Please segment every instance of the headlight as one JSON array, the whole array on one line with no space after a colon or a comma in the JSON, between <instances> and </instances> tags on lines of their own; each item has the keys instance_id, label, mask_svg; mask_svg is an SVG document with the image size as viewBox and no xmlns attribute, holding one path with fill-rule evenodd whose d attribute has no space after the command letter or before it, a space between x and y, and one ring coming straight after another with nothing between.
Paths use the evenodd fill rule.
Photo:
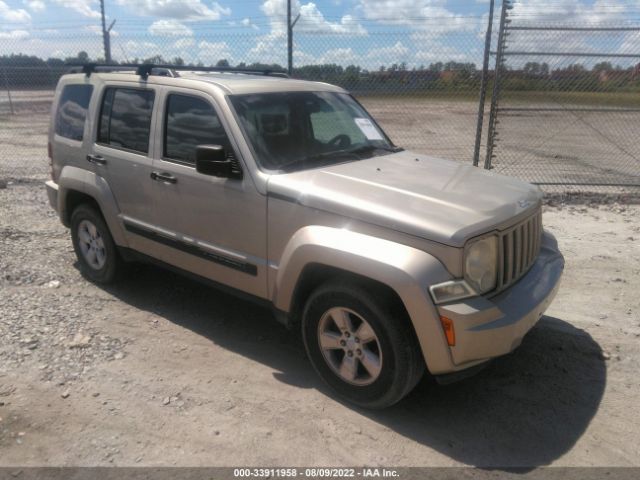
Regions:
<instances>
[{"instance_id":1,"label":"headlight","mask_svg":"<svg viewBox=\"0 0 640 480\"><path fill-rule=\"evenodd\" d=\"M498 248L498 240L497 236L493 235L474 242L467 247L465 255L465 279L473 289L480 293L485 293L491 291L496 287L497 279Z\"/></svg>"}]
</instances>

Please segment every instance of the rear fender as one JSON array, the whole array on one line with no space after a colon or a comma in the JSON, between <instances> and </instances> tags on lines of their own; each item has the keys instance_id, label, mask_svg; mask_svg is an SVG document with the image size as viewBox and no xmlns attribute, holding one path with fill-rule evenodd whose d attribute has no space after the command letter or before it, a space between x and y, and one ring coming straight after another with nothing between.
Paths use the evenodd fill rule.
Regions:
<instances>
[{"instance_id":1,"label":"rear fender","mask_svg":"<svg viewBox=\"0 0 640 480\"><path fill-rule=\"evenodd\" d=\"M90 171L71 166L65 166L62 170L58 180L59 191L58 196L58 210L60 217L64 224L68 226L72 212L67 211L67 197L70 191L75 191L83 193L93 198L98 204L111 233L115 243L120 246L124 247L128 246L122 225L118 219L119 209L112 191L104 178Z\"/></svg>"}]
</instances>

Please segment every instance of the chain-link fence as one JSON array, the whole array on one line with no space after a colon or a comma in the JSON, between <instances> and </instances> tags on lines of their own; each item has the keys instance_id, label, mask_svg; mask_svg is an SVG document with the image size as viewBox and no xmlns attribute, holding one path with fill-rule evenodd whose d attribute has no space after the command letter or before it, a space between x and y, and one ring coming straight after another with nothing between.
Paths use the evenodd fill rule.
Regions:
<instances>
[{"instance_id":1,"label":"chain-link fence","mask_svg":"<svg viewBox=\"0 0 640 480\"><path fill-rule=\"evenodd\" d=\"M640 54L640 21L561 24L549 21L543 24L531 21L506 7L496 53L499 75L496 87L496 96L489 135L492 139L486 164L498 172L519 177L538 184L548 191L636 191L640 184Z\"/></svg>"},{"instance_id":2,"label":"chain-link fence","mask_svg":"<svg viewBox=\"0 0 640 480\"><path fill-rule=\"evenodd\" d=\"M442 31L376 30L360 35L302 30L295 38L293 77L339 84L352 91L381 124L396 144L416 151L467 162L471 159L474 143L480 75L477 65L482 58L482 23L475 21L460 30L444 36ZM102 37L78 33L62 37L41 35L42 42L50 41L63 42L74 55L48 57L45 49L32 55L18 55L28 49L22 40L6 40L0 53L0 178L24 178L47 174L46 135L53 90L58 79L66 70L63 62L87 62L101 59ZM145 33L112 38L112 56L115 61L126 63L142 62L203 65L230 65L242 67L286 68L286 35L206 34L199 32L197 38L153 37Z\"/></svg>"},{"instance_id":3,"label":"chain-link fence","mask_svg":"<svg viewBox=\"0 0 640 480\"><path fill-rule=\"evenodd\" d=\"M505 22L494 26L493 58L486 73L488 98L495 92L493 115L489 115L491 103L487 102L484 115L489 134L481 137L479 164L493 167L496 171L541 184L544 189L614 189L621 185L631 188L639 184L640 55L640 25L640 21L593 28L580 24L570 29L530 22L516 11L505 11ZM487 17L414 18L398 25L361 24L357 19L330 31L314 29L301 22L296 26L293 53L293 77L339 84L352 91L382 125L396 144L411 150L468 163L473 161ZM100 61L104 54L102 37L89 28L67 26L57 32L30 32L29 36L5 35L0 45L0 179L45 178L47 171L46 139L53 91L59 77L66 71L65 62ZM270 24L270 34L249 25L248 33L230 29L211 30L203 25L192 27L190 32L157 32L127 29L111 36L111 56L116 63L161 63L273 68L287 68L287 30ZM493 61L497 58L500 67L496 78ZM501 42L496 41L502 29Z\"/></svg>"},{"instance_id":4,"label":"chain-link fence","mask_svg":"<svg viewBox=\"0 0 640 480\"><path fill-rule=\"evenodd\" d=\"M482 23L474 19L453 34L443 37L442 28L414 30L399 28L388 30L373 29L365 34L320 32L302 29L295 37L293 77L339 84L352 91L380 123L396 144L412 150L470 163L474 145L480 75L477 65L483 54ZM0 179L24 178L47 174L46 135L53 92L57 79L67 70L63 62L83 62L100 60L102 56L102 38L92 33L77 33L73 35L40 35L39 42L54 41L66 45L66 51L75 53L49 58L43 46L41 54L22 39L5 40L0 52ZM121 34L111 39L113 61L124 63L141 62L204 65L229 65L242 67L287 68L286 34L270 35L198 32L192 37L155 37L146 32L125 36ZM422 46L429 44L426 52Z\"/></svg>"}]
</instances>

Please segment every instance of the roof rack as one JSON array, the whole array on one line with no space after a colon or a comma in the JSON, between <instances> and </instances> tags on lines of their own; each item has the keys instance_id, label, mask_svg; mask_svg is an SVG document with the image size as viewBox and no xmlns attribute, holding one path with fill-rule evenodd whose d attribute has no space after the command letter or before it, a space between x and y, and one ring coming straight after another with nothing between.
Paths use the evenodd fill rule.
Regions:
<instances>
[{"instance_id":1,"label":"roof rack","mask_svg":"<svg viewBox=\"0 0 640 480\"><path fill-rule=\"evenodd\" d=\"M87 63L85 64L66 64L71 67L71 72L77 73L81 72L88 76L95 72L134 71L139 75L146 79L149 75L168 76L172 77L179 76L178 71L218 72L257 75L274 76L288 78L287 74L284 70L270 69L251 69L228 67L181 66L174 65L142 64L118 64L120 65L97 63Z\"/></svg>"}]
</instances>

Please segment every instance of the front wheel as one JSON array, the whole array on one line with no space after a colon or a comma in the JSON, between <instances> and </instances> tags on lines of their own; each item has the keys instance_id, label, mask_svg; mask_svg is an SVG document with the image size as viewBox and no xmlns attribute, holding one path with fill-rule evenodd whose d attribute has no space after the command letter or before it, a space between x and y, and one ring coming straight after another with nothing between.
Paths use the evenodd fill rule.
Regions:
<instances>
[{"instance_id":1,"label":"front wheel","mask_svg":"<svg viewBox=\"0 0 640 480\"><path fill-rule=\"evenodd\" d=\"M369 408L384 408L396 403L412 390L423 374L425 369L420 348L404 311L386 292L376 292L353 283L335 282L322 285L310 296L303 313L302 324L304 343L312 364L322 379L343 398L357 405Z\"/></svg>"}]
</instances>

